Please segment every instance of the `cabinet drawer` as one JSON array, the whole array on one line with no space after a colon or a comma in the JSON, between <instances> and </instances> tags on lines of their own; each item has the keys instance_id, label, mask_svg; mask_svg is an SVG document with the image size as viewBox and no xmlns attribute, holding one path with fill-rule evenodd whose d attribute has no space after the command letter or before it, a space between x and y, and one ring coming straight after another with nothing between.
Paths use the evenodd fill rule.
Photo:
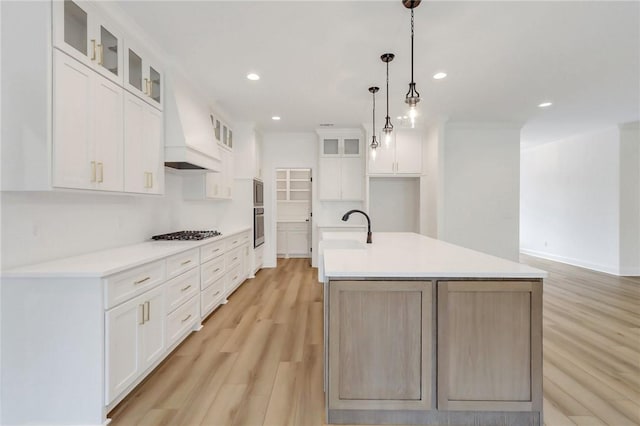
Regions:
<instances>
[{"instance_id":1,"label":"cabinet drawer","mask_svg":"<svg viewBox=\"0 0 640 426\"><path fill-rule=\"evenodd\" d=\"M167 283L167 312L171 312L174 310L187 300L199 293L200 287L200 268L195 268L179 276L174 278Z\"/></svg>"},{"instance_id":2,"label":"cabinet drawer","mask_svg":"<svg viewBox=\"0 0 640 426\"><path fill-rule=\"evenodd\" d=\"M222 277L215 282L208 288L201 293L201 311L202 317L206 316L206 315L224 300L225 290L225 279L226 278Z\"/></svg>"},{"instance_id":3,"label":"cabinet drawer","mask_svg":"<svg viewBox=\"0 0 640 426\"><path fill-rule=\"evenodd\" d=\"M224 276L225 270L225 261L224 257L220 257L209 261L201 266L201 289L203 290L207 288L216 281L220 278Z\"/></svg>"},{"instance_id":4,"label":"cabinet drawer","mask_svg":"<svg viewBox=\"0 0 640 426\"><path fill-rule=\"evenodd\" d=\"M199 249L196 248L167 258L167 278L171 278L177 276L186 271L198 265L199 263Z\"/></svg>"},{"instance_id":5,"label":"cabinet drawer","mask_svg":"<svg viewBox=\"0 0 640 426\"><path fill-rule=\"evenodd\" d=\"M165 280L165 260L154 262L126 271L105 278L106 298L106 310L138 295L159 284Z\"/></svg>"},{"instance_id":6,"label":"cabinet drawer","mask_svg":"<svg viewBox=\"0 0 640 426\"><path fill-rule=\"evenodd\" d=\"M187 332L192 329L195 324L199 322L200 318L200 306L198 297L194 295L194 297L177 309L167 317L167 343L168 347L172 346Z\"/></svg>"},{"instance_id":7,"label":"cabinet drawer","mask_svg":"<svg viewBox=\"0 0 640 426\"><path fill-rule=\"evenodd\" d=\"M240 264L242 258L243 252L243 247L239 247L235 249L234 249L226 254L225 257L225 266L227 270L228 270L233 267Z\"/></svg>"},{"instance_id":8,"label":"cabinet drawer","mask_svg":"<svg viewBox=\"0 0 640 426\"><path fill-rule=\"evenodd\" d=\"M242 244L243 240L243 234L238 234L230 237L225 240L226 246L226 250L228 251L233 249L237 247Z\"/></svg>"},{"instance_id":9,"label":"cabinet drawer","mask_svg":"<svg viewBox=\"0 0 640 426\"><path fill-rule=\"evenodd\" d=\"M244 275L243 277L241 265L237 265L228 270L226 276L227 288L226 286L227 293L232 292L244 279Z\"/></svg>"},{"instance_id":10,"label":"cabinet drawer","mask_svg":"<svg viewBox=\"0 0 640 426\"><path fill-rule=\"evenodd\" d=\"M225 241L217 241L219 242L212 243L204 246L200 248L200 262L203 263L220 256L224 254L225 250L225 245L226 245Z\"/></svg>"},{"instance_id":11,"label":"cabinet drawer","mask_svg":"<svg viewBox=\"0 0 640 426\"><path fill-rule=\"evenodd\" d=\"M246 233L241 234L241 240L240 244L242 244L249 243L250 239L250 235L248 232L244 232Z\"/></svg>"}]
</instances>

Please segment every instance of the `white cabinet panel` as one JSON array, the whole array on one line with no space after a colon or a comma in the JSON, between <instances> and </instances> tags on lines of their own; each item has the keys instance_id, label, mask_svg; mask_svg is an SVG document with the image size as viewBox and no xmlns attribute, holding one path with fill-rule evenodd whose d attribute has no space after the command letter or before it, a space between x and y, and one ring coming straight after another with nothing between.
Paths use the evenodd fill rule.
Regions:
<instances>
[{"instance_id":1,"label":"white cabinet panel","mask_svg":"<svg viewBox=\"0 0 640 426\"><path fill-rule=\"evenodd\" d=\"M397 130L396 139L396 173L403 174L420 174L422 171L422 140L421 135L418 131L404 130Z\"/></svg>"},{"instance_id":2,"label":"white cabinet panel","mask_svg":"<svg viewBox=\"0 0 640 426\"><path fill-rule=\"evenodd\" d=\"M305 231L288 231L287 236L288 254L294 256L309 256L309 250L308 231L304 230Z\"/></svg>"},{"instance_id":3,"label":"white cabinet panel","mask_svg":"<svg viewBox=\"0 0 640 426\"><path fill-rule=\"evenodd\" d=\"M93 93L94 75L91 70L61 52L55 52L54 56L53 85L53 139L54 143L53 156L53 184L57 187L87 189L91 188L95 179L95 165L91 143L92 131Z\"/></svg>"},{"instance_id":4,"label":"white cabinet panel","mask_svg":"<svg viewBox=\"0 0 640 426\"><path fill-rule=\"evenodd\" d=\"M352 158L341 158L341 171L340 175L341 187L341 200L362 200L364 197L363 164L362 158L357 157Z\"/></svg>"},{"instance_id":5,"label":"white cabinet panel","mask_svg":"<svg viewBox=\"0 0 640 426\"><path fill-rule=\"evenodd\" d=\"M163 193L164 180L163 155L162 117L161 113L136 96L127 92L125 96L124 123L125 153L124 157L125 167L125 191L137 193L154 193L159 194Z\"/></svg>"},{"instance_id":6,"label":"white cabinet panel","mask_svg":"<svg viewBox=\"0 0 640 426\"><path fill-rule=\"evenodd\" d=\"M166 314L164 296L165 286L160 286L106 312L105 317L107 342L106 355L106 386L107 404L111 402L131 384L164 353L165 345L165 320Z\"/></svg>"},{"instance_id":7,"label":"white cabinet panel","mask_svg":"<svg viewBox=\"0 0 640 426\"><path fill-rule=\"evenodd\" d=\"M375 151L375 155L370 148L368 149L369 155L369 174L393 174L395 167L395 133L388 144L384 141Z\"/></svg>"},{"instance_id":8,"label":"white cabinet panel","mask_svg":"<svg viewBox=\"0 0 640 426\"><path fill-rule=\"evenodd\" d=\"M122 166L122 151L123 147L122 132L122 109L123 89L62 52L54 51L53 116L53 185L57 187L114 191L123 191Z\"/></svg>"},{"instance_id":9,"label":"white cabinet panel","mask_svg":"<svg viewBox=\"0 0 640 426\"><path fill-rule=\"evenodd\" d=\"M388 145L384 141L373 156L372 151L369 148L368 167L369 174L404 175L409 174L414 175L418 175L422 173L422 138L419 130L415 129L396 129L392 135L392 139Z\"/></svg>"},{"instance_id":10,"label":"white cabinet panel","mask_svg":"<svg viewBox=\"0 0 640 426\"><path fill-rule=\"evenodd\" d=\"M277 232L277 254L286 254L287 252L287 232L284 230L278 229Z\"/></svg>"},{"instance_id":11,"label":"white cabinet panel","mask_svg":"<svg viewBox=\"0 0 640 426\"><path fill-rule=\"evenodd\" d=\"M111 310L106 313L106 334L108 338L106 352L106 369L107 373L106 392L107 397L106 404L110 402L128 387L138 376L141 371L139 349L140 336L143 319L143 298L139 297Z\"/></svg>"},{"instance_id":12,"label":"white cabinet panel","mask_svg":"<svg viewBox=\"0 0 640 426\"><path fill-rule=\"evenodd\" d=\"M341 200L341 166L342 158L332 158L328 157L324 158L319 158L319 169L318 192L319 198L322 200Z\"/></svg>"},{"instance_id":13,"label":"white cabinet panel","mask_svg":"<svg viewBox=\"0 0 640 426\"><path fill-rule=\"evenodd\" d=\"M320 138L320 151L318 185L318 196L320 200L362 200L364 196L364 180L365 174L363 156L363 139L359 130L350 129L327 131L318 131Z\"/></svg>"},{"instance_id":14,"label":"white cabinet panel","mask_svg":"<svg viewBox=\"0 0 640 426\"><path fill-rule=\"evenodd\" d=\"M166 316L165 303L165 286L161 286L160 288L152 290L144 296L144 303L146 303L145 318L140 335L140 352L141 360L140 364L143 371L146 369L158 359L163 354L165 347L165 320Z\"/></svg>"},{"instance_id":15,"label":"white cabinet panel","mask_svg":"<svg viewBox=\"0 0 640 426\"><path fill-rule=\"evenodd\" d=\"M111 81L99 76L95 76L96 81L94 98L92 103L94 107L94 123L93 140L95 145L94 154L96 165L96 173L97 189L112 191L123 191L123 89Z\"/></svg>"}]
</instances>

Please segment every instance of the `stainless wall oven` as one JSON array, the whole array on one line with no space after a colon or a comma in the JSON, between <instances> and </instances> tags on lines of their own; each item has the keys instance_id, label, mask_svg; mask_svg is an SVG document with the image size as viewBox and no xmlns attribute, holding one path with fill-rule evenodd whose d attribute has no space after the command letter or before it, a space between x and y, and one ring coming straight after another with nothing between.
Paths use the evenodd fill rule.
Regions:
<instances>
[{"instance_id":1,"label":"stainless wall oven","mask_svg":"<svg viewBox=\"0 0 640 426\"><path fill-rule=\"evenodd\" d=\"M260 207L256 207L254 210L254 248L264 244L265 239L264 236L264 208Z\"/></svg>"},{"instance_id":2,"label":"stainless wall oven","mask_svg":"<svg viewBox=\"0 0 640 426\"><path fill-rule=\"evenodd\" d=\"M253 181L253 191L254 207L263 207L264 205L264 197L263 182L255 179Z\"/></svg>"}]
</instances>

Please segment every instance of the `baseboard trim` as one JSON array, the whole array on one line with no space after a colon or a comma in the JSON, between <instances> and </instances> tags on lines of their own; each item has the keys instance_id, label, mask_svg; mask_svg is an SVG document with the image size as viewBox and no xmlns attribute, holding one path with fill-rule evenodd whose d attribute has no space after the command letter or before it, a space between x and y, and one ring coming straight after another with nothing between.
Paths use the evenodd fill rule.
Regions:
<instances>
[{"instance_id":1,"label":"baseboard trim","mask_svg":"<svg viewBox=\"0 0 640 426\"><path fill-rule=\"evenodd\" d=\"M554 261L588 269L612 275L620 276L623 275L618 267L614 267L596 264L578 259L561 256L539 251L522 248L520 248L520 253L532 256Z\"/></svg>"}]
</instances>

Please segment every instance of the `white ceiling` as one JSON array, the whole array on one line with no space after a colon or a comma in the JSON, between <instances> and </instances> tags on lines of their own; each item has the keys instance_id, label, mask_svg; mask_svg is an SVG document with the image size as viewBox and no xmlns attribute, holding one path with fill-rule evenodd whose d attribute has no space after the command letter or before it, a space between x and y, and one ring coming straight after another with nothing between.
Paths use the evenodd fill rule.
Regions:
<instances>
[{"instance_id":1,"label":"white ceiling","mask_svg":"<svg viewBox=\"0 0 640 426\"><path fill-rule=\"evenodd\" d=\"M446 117L455 121L503 121L524 123L523 142L542 143L568 135L640 118L640 3L601 1L508 1L487 2L425 1L415 11L416 34L415 79L422 98L420 113L422 122ZM120 1L121 7L168 53L184 66L200 89L236 120L256 122L263 131L310 131L323 122L349 126L371 121L371 98L367 88L372 85L381 86L377 106L384 106L385 67L379 58L385 51L397 54L390 66L390 113L393 123L399 124L396 116L407 113L403 102L410 78L410 12L397 0L383 1L174 1L152 2ZM253 83L245 78L248 72L258 72L262 80ZM436 71L447 71L448 78L438 81L431 79ZM536 106L547 99L555 103L544 111ZM378 127L385 112L379 107ZM273 114L283 117L278 123L271 120Z\"/></svg>"}]
</instances>

